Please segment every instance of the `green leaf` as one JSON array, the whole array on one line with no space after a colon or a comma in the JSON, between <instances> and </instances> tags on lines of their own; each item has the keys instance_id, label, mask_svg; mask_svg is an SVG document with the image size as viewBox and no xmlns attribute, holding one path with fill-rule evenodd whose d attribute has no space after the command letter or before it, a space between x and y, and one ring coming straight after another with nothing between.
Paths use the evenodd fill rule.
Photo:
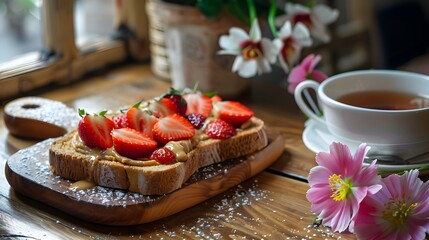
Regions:
<instances>
[{"instance_id":1,"label":"green leaf","mask_svg":"<svg viewBox=\"0 0 429 240\"><path fill-rule=\"evenodd\" d=\"M210 98L215 97L213 96L217 95L217 91L213 91L211 92L206 93L202 94Z\"/></svg>"},{"instance_id":2,"label":"green leaf","mask_svg":"<svg viewBox=\"0 0 429 240\"><path fill-rule=\"evenodd\" d=\"M104 110L100 112L99 115L103 117L105 116L105 115L108 111L109 110Z\"/></svg>"},{"instance_id":3,"label":"green leaf","mask_svg":"<svg viewBox=\"0 0 429 240\"><path fill-rule=\"evenodd\" d=\"M207 18L212 19L219 17L223 7L223 0L198 0L196 5L197 7Z\"/></svg>"},{"instance_id":4,"label":"green leaf","mask_svg":"<svg viewBox=\"0 0 429 240\"><path fill-rule=\"evenodd\" d=\"M83 109L78 109L79 116L82 117L83 117L87 114L85 110Z\"/></svg>"},{"instance_id":5,"label":"green leaf","mask_svg":"<svg viewBox=\"0 0 429 240\"><path fill-rule=\"evenodd\" d=\"M250 26L250 20L248 14L248 7L246 3L246 1L240 0L232 0L228 1L227 5L229 13L237 18L242 22L247 25Z\"/></svg>"},{"instance_id":6,"label":"green leaf","mask_svg":"<svg viewBox=\"0 0 429 240\"><path fill-rule=\"evenodd\" d=\"M139 108L142 102L143 101L140 101L138 102L131 107L138 108Z\"/></svg>"}]
</instances>

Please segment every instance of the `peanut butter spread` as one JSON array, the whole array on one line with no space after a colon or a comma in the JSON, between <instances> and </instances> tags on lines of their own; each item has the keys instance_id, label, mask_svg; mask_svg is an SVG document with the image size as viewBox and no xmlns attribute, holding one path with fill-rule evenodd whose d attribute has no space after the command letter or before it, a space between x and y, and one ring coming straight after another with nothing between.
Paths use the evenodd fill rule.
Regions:
<instances>
[{"instance_id":1,"label":"peanut butter spread","mask_svg":"<svg viewBox=\"0 0 429 240\"><path fill-rule=\"evenodd\" d=\"M161 165L157 161L147 158L131 159L123 156L119 154L115 151L113 147L103 150L89 147L84 144L81 140L78 133L76 132L72 140L72 147L79 153L91 156L91 165L95 165L98 160L107 160L119 162L125 165L134 166L150 166ZM191 151L202 141L209 139L210 137L203 132L205 128L213 119L208 119L204 124L203 128L195 131L195 135L191 139L176 141L170 141L164 146L173 151L176 157L176 161L183 162L187 160L187 154ZM243 124L241 128L236 130L241 131L250 128L254 126L253 120L249 120Z\"/></svg>"}]
</instances>

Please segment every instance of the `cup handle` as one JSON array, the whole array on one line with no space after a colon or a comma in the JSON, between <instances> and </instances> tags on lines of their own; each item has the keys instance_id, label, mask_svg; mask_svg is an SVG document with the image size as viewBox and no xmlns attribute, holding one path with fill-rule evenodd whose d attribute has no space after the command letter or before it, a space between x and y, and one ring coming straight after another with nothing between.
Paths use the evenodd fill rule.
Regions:
<instances>
[{"instance_id":1,"label":"cup handle","mask_svg":"<svg viewBox=\"0 0 429 240\"><path fill-rule=\"evenodd\" d=\"M295 100L299 108L311 119L319 123L324 124L325 124L325 122L322 116L320 116L316 115L313 111L307 104L304 100L303 97L303 93L307 92L308 94L307 89L309 88L313 89L317 92L318 89L320 85L318 82L311 80L306 80L298 84L298 85L295 90L294 93Z\"/></svg>"}]
</instances>

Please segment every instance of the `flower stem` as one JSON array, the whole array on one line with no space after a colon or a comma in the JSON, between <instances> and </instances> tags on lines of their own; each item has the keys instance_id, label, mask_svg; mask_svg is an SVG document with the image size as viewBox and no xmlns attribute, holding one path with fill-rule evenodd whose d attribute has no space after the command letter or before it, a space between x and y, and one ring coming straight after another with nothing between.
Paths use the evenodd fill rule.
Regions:
<instances>
[{"instance_id":1,"label":"flower stem","mask_svg":"<svg viewBox=\"0 0 429 240\"><path fill-rule=\"evenodd\" d=\"M269 11L268 19L268 23L269 25L274 38L276 38L278 37L278 33L275 24L275 19L277 7L277 0L271 0L271 3Z\"/></svg>"},{"instance_id":2,"label":"flower stem","mask_svg":"<svg viewBox=\"0 0 429 240\"><path fill-rule=\"evenodd\" d=\"M414 168L410 168L399 170L379 170L378 173L381 174L391 174L395 173L401 175L405 173L407 171L409 171L415 169L421 172L422 171L429 170L429 166L422 166L424 167Z\"/></svg>"},{"instance_id":3,"label":"flower stem","mask_svg":"<svg viewBox=\"0 0 429 240\"><path fill-rule=\"evenodd\" d=\"M253 0L247 0L249 11L250 22L252 25L254 21L257 17L256 10Z\"/></svg>"}]
</instances>

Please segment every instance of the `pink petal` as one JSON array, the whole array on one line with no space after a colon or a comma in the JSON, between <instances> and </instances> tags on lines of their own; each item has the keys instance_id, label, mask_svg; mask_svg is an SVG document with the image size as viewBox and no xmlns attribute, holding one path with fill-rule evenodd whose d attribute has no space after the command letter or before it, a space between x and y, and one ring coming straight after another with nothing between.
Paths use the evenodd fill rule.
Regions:
<instances>
[{"instance_id":1,"label":"pink petal","mask_svg":"<svg viewBox=\"0 0 429 240\"><path fill-rule=\"evenodd\" d=\"M311 73L311 78L316 81L320 83L327 79L328 78L327 75L326 75L322 72L317 70L313 70Z\"/></svg>"},{"instance_id":2,"label":"pink petal","mask_svg":"<svg viewBox=\"0 0 429 240\"><path fill-rule=\"evenodd\" d=\"M329 200L332 193L332 192L329 187L329 186L325 187L313 187L307 191L306 197L308 201L312 203L312 208L313 206L316 210L320 205L326 206L324 205L330 205L332 201L330 200ZM316 213L320 214L320 211L316 211Z\"/></svg>"},{"instance_id":3,"label":"pink petal","mask_svg":"<svg viewBox=\"0 0 429 240\"><path fill-rule=\"evenodd\" d=\"M295 66L291 71L288 77L288 82L291 83L298 83L302 81L306 80L307 76L305 75L307 74L304 68L300 66Z\"/></svg>"},{"instance_id":4,"label":"pink petal","mask_svg":"<svg viewBox=\"0 0 429 240\"><path fill-rule=\"evenodd\" d=\"M342 201L343 202L338 202L338 205L336 213L330 219L326 219L326 225L330 226L334 232L344 232L348 227L350 223L351 219L351 214L349 205L346 202Z\"/></svg>"},{"instance_id":5,"label":"pink petal","mask_svg":"<svg viewBox=\"0 0 429 240\"><path fill-rule=\"evenodd\" d=\"M306 72L302 67L298 66L292 69L288 77L289 87L288 85L288 90L290 93L294 93L296 86L301 82L305 80L306 80Z\"/></svg>"},{"instance_id":6,"label":"pink petal","mask_svg":"<svg viewBox=\"0 0 429 240\"><path fill-rule=\"evenodd\" d=\"M319 165L328 169L333 173L339 174L341 171L338 164L330 153L323 152L319 152L318 154L317 152L315 159L318 164Z\"/></svg>"},{"instance_id":7,"label":"pink petal","mask_svg":"<svg viewBox=\"0 0 429 240\"><path fill-rule=\"evenodd\" d=\"M314 54L311 54L309 55L303 59L303 60L300 65L301 67L305 69L306 72L311 72L310 69L312 65L313 60L315 56Z\"/></svg>"},{"instance_id":8,"label":"pink petal","mask_svg":"<svg viewBox=\"0 0 429 240\"><path fill-rule=\"evenodd\" d=\"M359 185L360 186L367 186L374 185L379 183L381 178L378 174L378 167L375 163L377 161L373 161L370 165L359 170L357 174L353 177L353 182ZM377 189L373 189L371 190L375 190Z\"/></svg>"},{"instance_id":9,"label":"pink petal","mask_svg":"<svg viewBox=\"0 0 429 240\"><path fill-rule=\"evenodd\" d=\"M310 63L310 65L308 69L309 72L313 72L313 71L317 65L321 61L321 57L320 55L316 55L312 60Z\"/></svg>"},{"instance_id":10,"label":"pink petal","mask_svg":"<svg viewBox=\"0 0 429 240\"><path fill-rule=\"evenodd\" d=\"M348 146L340 143L335 143L335 142L330 145L330 153L332 157L333 162L339 166L337 166L338 172L333 172L339 174L340 174L344 177L348 177L354 175L354 174L355 173L350 171L357 168L353 167L354 162L349 149Z\"/></svg>"},{"instance_id":11,"label":"pink petal","mask_svg":"<svg viewBox=\"0 0 429 240\"><path fill-rule=\"evenodd\" d=\"M308 181L310 186L311 187L323 184L325 185L329 183L329 178L331 174L332 176L332 172L326 168L321 166L316 166L311 169L308 177Z\"/></svg>"},{"instance_id":12,"label":"pink petal","mask_svg":"<svg viewBox=\"0 0 429 240\"><path fill-rule=\"evenodd\" d=\"M353 162L355 163L351 165L352 169L349 169L353 172L358 172L362 167L363 162L365 157L367 153L370 149L365 143L361 143L363 144L360 144L353 157Z\"/></svg>"}]
</instances>

